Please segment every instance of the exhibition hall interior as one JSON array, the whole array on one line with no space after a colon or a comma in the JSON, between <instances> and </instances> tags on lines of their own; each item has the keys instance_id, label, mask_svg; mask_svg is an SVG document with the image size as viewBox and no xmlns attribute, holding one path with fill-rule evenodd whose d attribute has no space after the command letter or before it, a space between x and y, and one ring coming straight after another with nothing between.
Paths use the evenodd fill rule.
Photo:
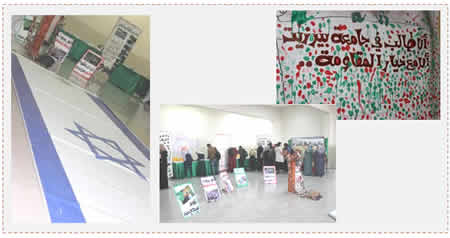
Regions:
<instances>
[{"instance_id":1,"label":"exhibition hall interior","mask_svg":"<svg viewBox=\"0 0 450 238\"><path fill-rule=\"evenodd\" d=\"M10 206L12 224L87 223L120 223L143 222L150 217L149 194L150 138L149 123L150 97L149 46L150 16L91 16L81 15L59 16L52 15L24 16L12 16L11 52L11 97L12 119L11 159L7 162L10 168L11 200Z\"/></svg>"},{"instance_id":2,"label":"exhibition hall interior","mask_svg":"<svg viewBox=\"0 0 450 238\"><path fill-rule=\"evenodd\" d=\"M160 105L160 222L220 222L240 223L240 222L288 222L331 223L336 221L336 109L334 105Z\"/></svg>"}]
</instances>

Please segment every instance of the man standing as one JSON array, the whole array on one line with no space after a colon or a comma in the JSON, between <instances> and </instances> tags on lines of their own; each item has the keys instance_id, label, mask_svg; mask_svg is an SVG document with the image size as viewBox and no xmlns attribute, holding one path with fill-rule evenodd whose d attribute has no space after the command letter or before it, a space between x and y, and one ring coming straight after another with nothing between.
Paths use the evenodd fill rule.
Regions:
<instances>
[{"instance_id":1,"label":"man standing","mask_svg":"<svg viewBox=\"0 0 450 238\"><path fill-rule=\"evenodd\" d=\"M210 144L207 144L208 159L209 159L211 163L211 167L213 174L217 174L218 172L218 162L216 154L217 149Z\"/></svg>"}]
</instances>

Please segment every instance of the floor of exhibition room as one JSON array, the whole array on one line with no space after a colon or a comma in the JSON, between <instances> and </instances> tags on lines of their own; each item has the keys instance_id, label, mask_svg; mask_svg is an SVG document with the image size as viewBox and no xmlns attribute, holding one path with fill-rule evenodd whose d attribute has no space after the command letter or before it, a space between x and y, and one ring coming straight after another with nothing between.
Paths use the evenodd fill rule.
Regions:
<instances>
[{"instance_id":1,"label":"floor of exhibition room","mask_svg":"<svg viewBox=\"0 0 450 238\"><path fill-rule=\"evenodd\" d=\"M327 214L336 208L336 171L330 168L323 177L304 176L305 181L305 185L307 189L320 192L324 198L318 201L309 200L292 193L288 193L287 188L288 177L286 172L282 172L277 175L278 184L264 184L263 176L261 172L247 172L248 182L248 187L244 188L237 188L234 182L235 190L232 194L222 194L222 197L216 202L208 203L205 198L200 183L200 178L172 179L169 180L169 189L160 190L160 222L228 222L233 223L244 222L335 222ZM193 184L200 206L200 213L188 218L183 218L177 203L173 187L175 185L189 182ZM232 173L229 177L233 177Z\"/></svg>"}]
</instances>

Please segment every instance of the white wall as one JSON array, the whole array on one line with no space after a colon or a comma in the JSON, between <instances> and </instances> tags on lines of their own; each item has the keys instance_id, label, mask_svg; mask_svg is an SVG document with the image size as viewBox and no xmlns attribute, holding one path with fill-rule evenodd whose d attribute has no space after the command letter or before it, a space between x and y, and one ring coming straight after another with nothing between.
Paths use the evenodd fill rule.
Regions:
<instances>
[{"instance_id":1,"label":"white wall","mask_svg":"<svg viewBox=\"0 0 450 238\"><path fill-rule=\"evenodd\" d=\"M256 135L266 134L277 135L278 140L280 133L279 128L280 122L276 118L275 114L271 110L260 111L259 117L251 116L228 112L211 108L182 105L161 105L160 112L161 119L160 122L160 128L164 131L169 131L174 134L182 136L187 136L193 139L195 138L199 141L197 151L205 151L205 145L208 143L214 144L217 134L227 134L231 135L231 146L236 146L240 145L247 146L254 146L256 142Z\"/></svg>"},{"instance_id":2,"label":"white wall","mask_svg":"<svg viewBox=\"0 0 450 238\"><path fill-rule=\"evenodd\" d=\"M246 147L255 145L257 135L272 135L272 139L275 144L277 141L286 142L292 137L323 136L329 138L329 168L336 168L336 115L335 110L323 110L306 105L276 106L252 105L210 105L206 106L180 105L161 105L160 112L161 119L160 126L161 130L168 131L180 136L186 136L193 139L196 138L198 146L197 151L205 152L207 143L215 144L216 134L224 134L231 135L231 146L235 146L242 145Z\"/></svg>"},{"instance_id":3,"label":"white wall","mask_svg":"<svg viewBox=\"0 0 450 238\"><path fill-rule=\"evenodd\" d=\"M309 106L299 105L301 106L297 106L281 107L281 119L282 123L281 132L283 141L286 141L292 137L324 136L328 135L327 129L323 129L325 123L323 123L325 117L327 117L327 113Z\"/></svg>"}]
</instances>

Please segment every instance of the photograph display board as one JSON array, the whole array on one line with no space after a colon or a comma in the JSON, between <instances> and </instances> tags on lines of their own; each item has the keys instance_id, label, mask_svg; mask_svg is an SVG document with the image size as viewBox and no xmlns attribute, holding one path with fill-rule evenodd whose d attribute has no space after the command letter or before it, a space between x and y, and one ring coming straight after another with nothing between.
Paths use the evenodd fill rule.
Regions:
<instances>
[{"instance_id":1,"label":"photograph display board","mask_svg":"<svg viewBox=\"0 0 450 238\"><path fill-rule=\"evenodd\" d=\"M264 170L263 168L264 174L264 183L267 184L276 184L277 182L276 171L276 167L274 166L264 166Z\"/></svg>"},{"instance_id":2,"label":"photograph display board","mask_svg":"<svg viewBox=\"0 0 450 238\"><path fill-rule=\"evenodd\" d=\"M219 200L221 195L220 192L219 187L218 187L215 179L214 176L209 176L205 177L201 177L201 182L205 195L206 200L209 202L211 202Z\"/></svg>"},{"instance_id":3,"label":"photograph display board","mask_svg":"<svg viewBox=\"0 0 450 238\"><path fill-rule=\"evenodd\" d=\"M86 87L89 81L100 66L103 62L103 57L90 50L87 50L85 54L83 56L77 63L74 67L70 76L71 81L74 82L83 87Z\"/></svg>"},{"instance_id":4,"label":"photograph display board","mask_svg":"<svg viewBox=\"0 0 450 238\"><path fill-rule=\"evenodd\" d=\"M247 187L248 185L248 181L244 168L235 168L233 169L234 173L236 182L238 188Z\"/></svg>"},{"instance_id":5,"label":"photograph display board","mask_svg":"<svg viewBox=\"0 0 450 238\"><path fill-rule=\"evenodd\" d=\"M72 46L74 39L70 37L62 32L59 32L56 37L54 45L54 47L50 53L50 56L54 57L58 63L62 63L68 54Z\"/></svg>"},{"instance_id":6,"label":"photograph display board","mask_svg":"<svg viewBox=\"0 0 450 238\"><path fill-rule=\"evenodd\" d=\"M230 193L233 192L234 188L232 183L227 172L225 171L220 173L220 176L223 189L226 193Z\"/></svg>"},{"instance_id":7,"label":"photograph display board","mask_svg":"<svg viewBox=\"0 0 450 238\"><path fill-rule=\"evenodd\" d=\"M194 190L192 183L184 183L186 184L181 184L174 187L175 193L176 198L184 218L186 218L200 213L200 208L199 203Z\"/></svg>"}]
</instances>

